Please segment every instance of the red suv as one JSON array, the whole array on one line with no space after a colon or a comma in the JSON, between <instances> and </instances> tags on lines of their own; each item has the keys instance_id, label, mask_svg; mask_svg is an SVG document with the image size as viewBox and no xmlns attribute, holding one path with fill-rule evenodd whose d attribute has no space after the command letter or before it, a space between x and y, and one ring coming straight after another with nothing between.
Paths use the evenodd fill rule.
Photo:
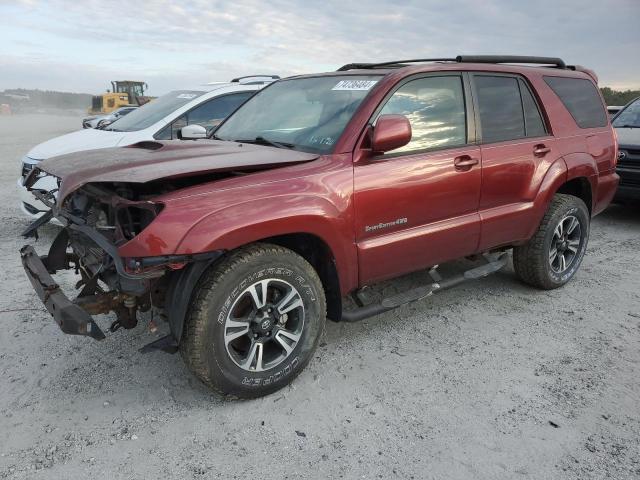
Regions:
<instances>
[{"instance_id":1,"label":"red suv","mask_svg":"<svg viewBox=\"0 0 640 480\"><path fill-rule=\"evenodd\" d=\"M467 279L482 277L502 267L511 248L516 275L528 284L545 289L560 287L575 274L586 251L591 217L605 209L617 187L615 138L593 72L553 58L465 56L456 58L348 65L335 72L300 76L277 81L254 96L220 126L211 140L184 142L143 142L132 147L77 153L44 161L29 175L27 186L46 173L59 178L58 196L33 190L52 210L26 231L27 236L53 215L66 224L45 256L39 257L30 245L20 250L25 270L34 288L64 332L101 339L105 336L90 315L115 311L117 318L109 330L134 327L141 310L165 314L171 333L142 349L180 350L192 371L216 392L239 397L255 397L275 391L290 382L309 362L323 332L325 319L353 321L420 299ZM429 267L433 282L374 303L364 304L356 293L365 285ZM72 267L79 275L77 299L69 300L49 274ZM467 256L474 261L466 273L443 280L434 265ZM344 310L342 300L348 293L356 294L357 309Z\"/></svg>"}]
</instances>

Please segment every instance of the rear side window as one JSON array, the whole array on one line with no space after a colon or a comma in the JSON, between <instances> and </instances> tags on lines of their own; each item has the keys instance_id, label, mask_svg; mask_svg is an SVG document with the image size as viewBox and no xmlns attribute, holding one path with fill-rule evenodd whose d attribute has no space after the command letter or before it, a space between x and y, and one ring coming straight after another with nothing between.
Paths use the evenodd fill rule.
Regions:
<instances>
[{"instance_id":1,"label":"rear side window","mask_svg":"<svg viewBox=\"0 0 640 480\"><path fill-rule=\"evenodd\" d=\"M482 138L482 143L489 143L505 141L528 137L536 137L545 136L547 132L538 107L529 88L523 80L518 78L505 76L475 75L474 80L476 92L478 99Z\"/></svg>"},{"instance_id":2,"label":"rear side window","mask_svg":"<svg viewBox=\"0 0 640 480\"><path fill-rule=\"evenodd\" d=\"M545 136L547 133L538 107L529 89L523 80L520 78L519 83L521 96L524 109L525 121L525 131L527 137L536 137Z\"/></svg>"},{"instance_id":3,"label":"rear side window","mask_svg":"<svg viewBox=\"0 0 640 480\"><path fill-rule=\"evenodd\" d=\"M545 76L544 80L556 94L575 120L577 125L581 128L588 128L601 127L607 125L607 115L599 95L595 87L591 81L585 79Z\"/></svg>"},{"instance_id":4,"label":"rear side window","mask_svg":"<svg viewBox=\"0 0 640 480\"><path fill-rule=\"evenodd\" d=\"M525 137L525 128L524 113L517 79L512 77L492 76L475 76L475 83L479 106L483 143L489 143L510 140Z\"/></svg>"},{"instance_id":5,"label":"rear side window","mask_svg":"<svg viewBox=\"0 0 640 480\"><path fill-rule=\"evenodd\" d=\"M412 139L408 144L393 151L395 153L454 147L466 144L466 121L464 92L461 76L445 76L441 77L426 77L410 81L400 87L388 100L379 114L400 114L407 117L412 127Z\"/></svg>"}]
</instances>

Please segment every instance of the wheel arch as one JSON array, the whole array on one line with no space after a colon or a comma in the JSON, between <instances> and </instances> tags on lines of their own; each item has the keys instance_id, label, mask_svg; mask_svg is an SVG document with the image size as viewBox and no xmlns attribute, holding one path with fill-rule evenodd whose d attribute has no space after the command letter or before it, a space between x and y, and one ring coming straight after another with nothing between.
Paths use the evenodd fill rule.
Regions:
<instances>
[{"instance_id":1,"label":"wheel arch","mask_svg":"<svg viewBox=\"0 0 640 480\"><path fill-rule=\"evenodd\" d=\"M310 263L319 276L324 288L327 305L327 318L333 321L339 321L341 317L342 307L342 299L340 283L336 261L332 251L328 244L319 236L308 233L291 233L264 238L259 241L262 242L275 244L290 249L302 257Z\"/></svg>"},{"instance_id":2,"label":"wheel arch","mask_svg":"<svg viewBox=\"0 0 640 480\"><path fill-rule=\"evenodd\" d=\"M531 238L535 233L546 212L551 204L555 195L559 193L572 195L584 201L591 216L593 213L594 191L594 174L597 175L592 162L586 161L590 158L593 162L593 158L587 155L588 158L578 154L573 154L568 157L569 163L566 156L556 160L548 169L539 189L535 203L535 219L529 232L527 238ZM583 161L578 163L580 157Z\"/></svg>"},{"instance_id":3,"label":"wheel arch","mask_svg":"<svg viewBox=\"0 0 640 480\"><path fill-rule=\"evenodd\" d=\"M593 208L593 189L591 183L587 177L582 176L569 179L557 189L556 193L571 195L581 199L586 205L590 215L592 214Z\"/></svg>"}]
</instances>

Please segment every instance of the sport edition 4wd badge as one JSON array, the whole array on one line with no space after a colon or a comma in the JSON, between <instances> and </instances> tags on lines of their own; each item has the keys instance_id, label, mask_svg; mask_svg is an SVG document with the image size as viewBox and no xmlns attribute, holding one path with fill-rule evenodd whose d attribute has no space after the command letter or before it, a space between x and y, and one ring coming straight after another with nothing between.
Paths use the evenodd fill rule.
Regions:
<instances>
[{"instance_id":1,"label":"sport edition 4wd badge","mask_svg":"<svg viewBox=\"0 0 640 480\"><path fill-rule=\"evenodd\" d=\"M375 224L376 225L369 225L365 226L365 232L369 232L392 227L398 225L406 224L409 220L405 217L406 218L399 218L391 222Z\"/></svg>"}]
</instances>

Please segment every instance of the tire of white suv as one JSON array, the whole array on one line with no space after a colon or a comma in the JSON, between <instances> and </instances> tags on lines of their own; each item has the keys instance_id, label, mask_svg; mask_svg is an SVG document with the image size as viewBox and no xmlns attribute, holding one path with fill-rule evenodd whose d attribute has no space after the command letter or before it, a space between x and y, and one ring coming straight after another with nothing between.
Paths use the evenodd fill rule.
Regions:
<instances>
[{"instance_id":1,"label":"tire of white suv","mask_svg":"<svg viewBox=\"0 0 640 480\"><path fill-rule=\"evenodd\" d=\"M580 199L574 196L556 193L538 229L532 238L523 246L513 247L513 259L514 269L518 277L527 284L543 289L554 289L566 284L575 274L581 264L588 243L590 222L589 212L584 202Z\"/></svg>"},{"instance_id":2,"label":"tire of white suv","mask_svg":"<svg viewBox=\"0 0 640 480\"><path fill-rule=\"evenodd\" d=\"M194 301L187 316L184 335L180 347L183 358L194 374L213 390L225 396L240 398L253 398L269 394L289 384L305 367L312 357L324 330L326 314L326 302L323 286L315 270L306 260L291 250L271 244L256 244L235 251L204 274L194 295Z\"/></svg>"}]
</instances>

